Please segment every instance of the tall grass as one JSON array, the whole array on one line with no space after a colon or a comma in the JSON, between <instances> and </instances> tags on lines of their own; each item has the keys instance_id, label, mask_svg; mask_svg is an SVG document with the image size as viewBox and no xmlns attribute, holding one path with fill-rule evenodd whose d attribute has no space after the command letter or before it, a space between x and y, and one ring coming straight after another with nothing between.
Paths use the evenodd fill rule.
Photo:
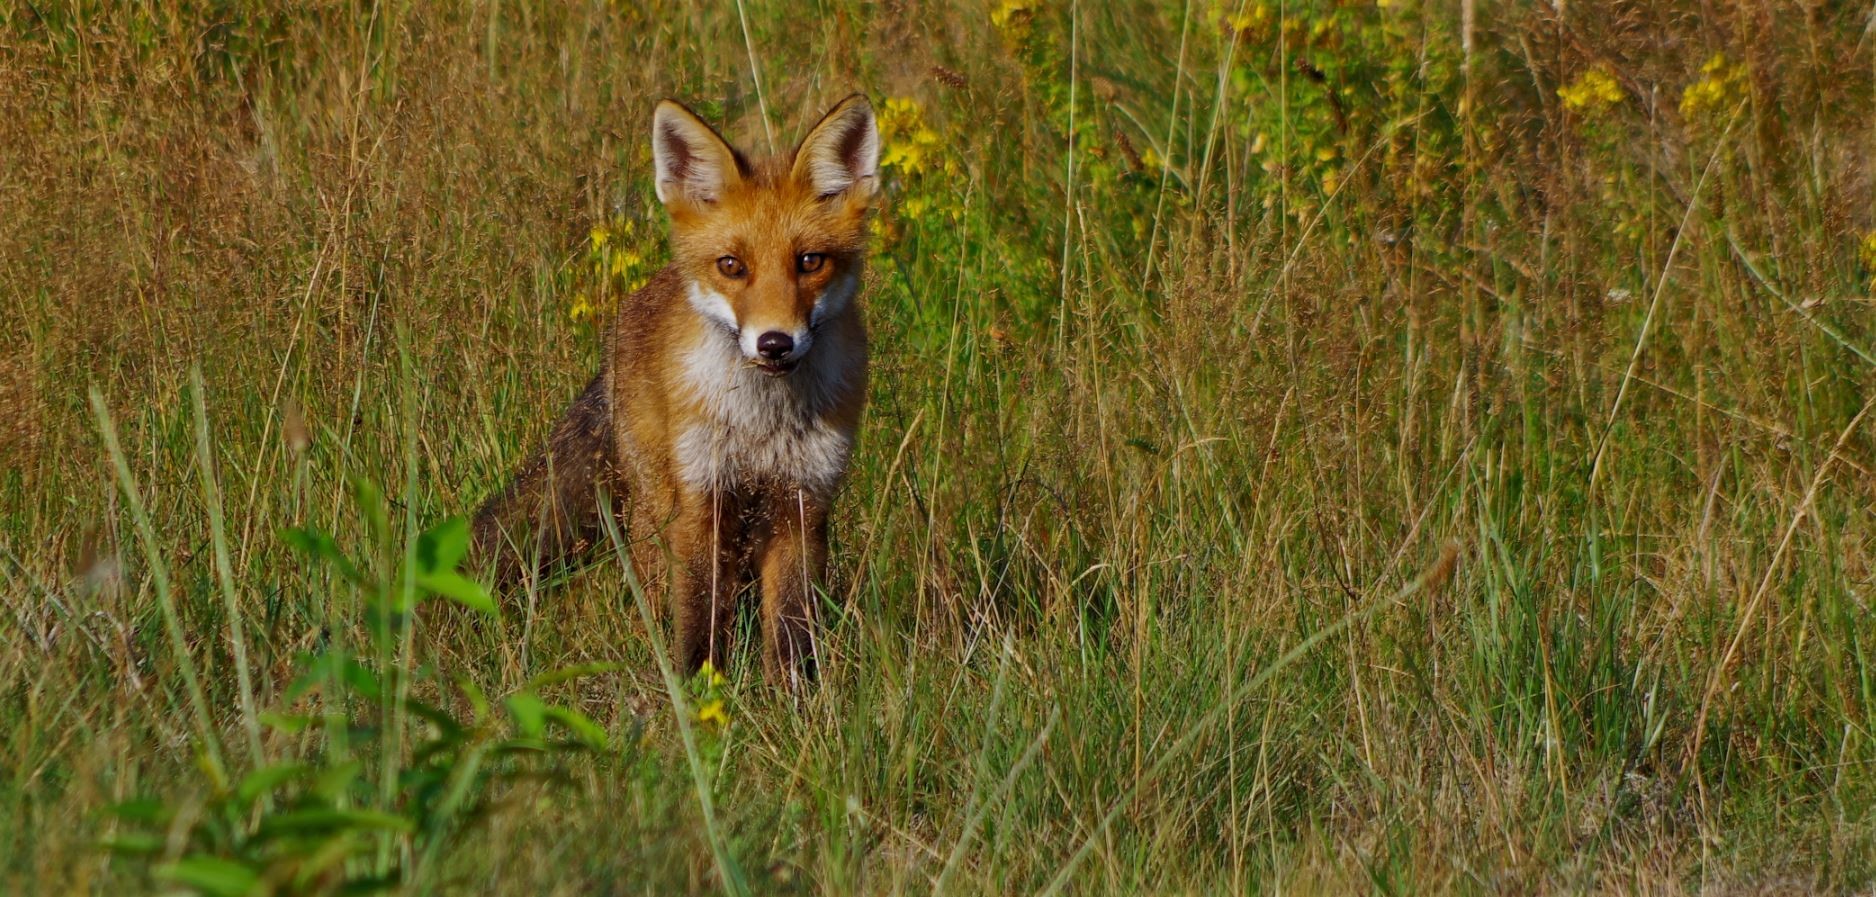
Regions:
<instances>
[{"instance_id":1,"label":"tall grass","mask_svg":"<svg viewBox=\"0 0 1876 897\"><path fill-rule=\"evenodd\" d=\"M259 862L266 819L324 794L308 783L232 804L260 769L359 761L367 777L332 800L373 827L332 869L411 892L642 893L1852 892L1876 882L1871 723L1872 353L1872 67L1862 10L1790 3L1111 2L240 4L171 1L0 6L0 495L0 855L0 890L48 893L153 890L195 851ZM502 615L406 614L448 519L496 488L594 368L607 312L665 258L643 130L657 96L690 99L751 151L791 141L826 103L857 87L876 100L889 154L866 303L878 363L860 451L836 520L825 680L800 702L768 690L741 656L723 681L676 682L659 663L657 625L616 558L510 597ZM144 860L100 849L129 830L111 807L165 807ZM339 649L383 682L375 692L339 691ZM360 586L330 557L376 571Z\"/></svg>"}]
</instances>

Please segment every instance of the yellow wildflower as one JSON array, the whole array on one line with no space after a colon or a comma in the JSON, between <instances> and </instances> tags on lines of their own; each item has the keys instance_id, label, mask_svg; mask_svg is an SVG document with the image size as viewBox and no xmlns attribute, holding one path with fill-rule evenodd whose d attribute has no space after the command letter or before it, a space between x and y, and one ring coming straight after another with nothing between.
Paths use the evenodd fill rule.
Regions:
<instances>
[{"instance_id":1,"label":"yellow wildflower","mask_svg":"<svg viewBox=\"0 0 1876 897\"><path fill-rule=\"evenodd\" d=\"M915 174L923 171L924 163L922 150L916 146L909 143L892 143L885 148L880 163L882 167L896 169L908 174Z\"/></svg>"},{"instance_id":2,"label":"yellow wildflower","mask_svg":"<svg viewBox=\"0 0 1876 897\"><path fill-rule=\"evenodd\" d=\"M568 313L570 320L578 323L592 320L596 315L596 310L589 300L586 294L582 291L577 293Z\"/></svg>"},{"instance_id":3,"label":"yellow wildflower","mask_svg":"<svg viewBox=\"0 0 1876 897\"><path fill-rule=\"evenodd\" d=\"M1008 44L1014 45L1021 44L1028 36L1034 13L1035 3L1030 0L1003 0L990 12L990 22Z\"/></svg>"},{"instance_id":4,"label":"yellow wildflower","mask_svg":"<svg viewBox=\"0 0 1876 897\"><path fill-rule=\"evenodd\" d=\"M1619 85L1611 73L1605 67L1596 67L1584 71L1572 83L1558 88L1557 93L1565 108L1572 111L1592 114L1621 101L1623 95Z\"/></svg>"},{"instance_id":5,"label":"yellow wildflower","mask_svg":"<svg viewBox=\"0 0 1876 897\"><path fill-rule=\"evenodd\" d=\"M1693 121L1712 118L1724 109L1731 106L1743 95L1744 67L1730 63L1722 52L1711 57L1701 68L1702 78L1684 89L1679 108L1684 118Z\"/></svg>"},{"instance_id":6,"label":"yellow wildflower","mask_svg":"<svg viewBox=\"0 0 1876 897\"><path fill-rule=\"evenodd\" d=\"M889 138L911 130L922 124L922 106L917 100L901 97L893 97L886 100L878 117L878 124L883 137Z\"/></svg>"},{"instance_id":7,"label":"yellow wildflower","mask_svg":"<svg viewBox=\"0 0 1876 897\"><path fill-rule=\"evenodd\" d=\"M1264 2L1247 3L1242 0L1216 0L1212 5L1211 18L1218 23L1221 31L1225 36L1239 41L1260 39L1268 32L1272 19L1270 5Z\"/></svg>"},{"instance_id":8,"label":"yellow wildflower","mask_svg":"<svg viewBox=\"0 0 1876 897\"><path fill-rule=\"evenodd\" d=\"M592 248L595 251L602 250L607 244L610 234L603 224L593 226L589 233L589 237Z\"/></svg>"},{"instance_id":9,"label":"yellow wildflower","mask_svg":"<svg viewBox=\"0 0 1876 897\"><path fill-rule=\"evenodd\" d=\"M880 165L908 175L918 174L928 170L927 155L936 155L942 139L938 132L925 123L922 106L911 98L888 98L878 120L884 148Z\"/></svg>"},{"instance_id":10,"label":"yellow wildflower","mask_svg":"<svg viewBox=\"0 0 1876 897\"><path fill-rule=\"evenodd\" d=\"M699 668L698 675L703 681L708 689L715 690L721 688L727 684L727 679L707 658Z\"/></svg>"},{"instance_id":11,"label":"yellow wildflower","mask_svg":"<svg viewBox=\"0 0 1876 897\"><path fill-rule=\"evenodd\" d=\"M698 707L696 714L698 722L718 728L726 727L728 723L728 715L722 699L718 698L709 700Z\"/></svg>"},{"instance_id":12,"label":"yellow wildflower","mask_svg":"<svg viewBox=\"0 0 1876 897\"><path fill-rule=\"evenodd\" d=\"M613 276L623 278L642 264L642 257L635 251L628 249L622 249L611 254L610 272Z\"/></svg>"}]
</instances>

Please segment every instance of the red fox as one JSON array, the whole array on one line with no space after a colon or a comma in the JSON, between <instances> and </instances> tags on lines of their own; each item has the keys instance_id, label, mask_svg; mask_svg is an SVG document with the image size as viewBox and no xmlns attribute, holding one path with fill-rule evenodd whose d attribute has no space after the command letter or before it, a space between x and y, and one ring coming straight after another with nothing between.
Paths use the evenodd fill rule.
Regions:
<instances>
[{"instance_id":1,"label":"red fox","mask_svg":"<svg viewBox=\"0 0 1876 897\"><path fill-rule=\"evenodd\" d=\"M866 220L878 185L879 137L872 106L858 93L837 103L790 154L752 161L686 107L669 99L656 106L651 132L657 196L670 214L672 262L620 305L606 335L599 372L554 427L548 443L475 515L474 546L506 582L569 559L600 542L602 514L617 514L638 556L660 548L669 560L667 586L675 623L675 655L687 674L706 662L724 668L736 597L751 581L758 585L768 678L793 688L816 671L815 590L825 571L829 511L848 467L867 390L867 337L857 305L866 243Z\"/></svg>"}]
</instances>

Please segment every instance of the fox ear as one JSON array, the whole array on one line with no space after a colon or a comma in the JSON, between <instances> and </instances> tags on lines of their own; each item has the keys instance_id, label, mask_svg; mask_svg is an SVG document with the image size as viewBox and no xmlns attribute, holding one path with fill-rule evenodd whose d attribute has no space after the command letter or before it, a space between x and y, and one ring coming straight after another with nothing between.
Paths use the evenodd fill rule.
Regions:
<instances>
[{"instance_id":1,"label":"fox ear","mask_svg":"<svg viewBox=\"0 0 1876 897\"><path fill-rule=\"evenodd\" d=\"M679 202L704 204L715 203L727 189L741 181L743 162L735 150L712 128L688 108L672 100L663 100L655 110L652 132L652 146L658 197L667 207Z\"/></svg>"},{"instance_id":2,"label":"fox ear","mask_svg":"<svg viewBox=\"0 0 1876 897\"><path fill-rule=\"evenodd\" d=\"M805 137L796 152L793 175L799 182L811 187L818 196L827 197L851 192L853 199L868 200L877 188L880 141L873 110L865 95L855 93L838 103Z\"/></svg>"}]
</instances>

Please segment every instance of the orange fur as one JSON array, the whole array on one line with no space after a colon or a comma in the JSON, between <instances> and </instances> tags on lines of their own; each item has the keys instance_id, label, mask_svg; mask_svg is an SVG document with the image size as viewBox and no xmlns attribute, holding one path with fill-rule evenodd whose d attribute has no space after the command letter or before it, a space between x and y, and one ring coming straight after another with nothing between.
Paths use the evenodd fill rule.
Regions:
<instances>
[{"instance_id":1,"label":"orange fur","mask_svg":"<svg viewBox=\"0 0 1876 897\"><path fill-rule=\"evenodd\" d=\"M769 676L791 686L812 673L817 656L813 606L826 563L827 517L849 459L865 399L868 346L856 299L864 262L865 222L877 180L878 139L871 108L858 94L836 105L792 154L751 163L686 108L669 101L659 105L652 130L659 194L672 216L672 263L622 304L609 331L601 376L563 420L548 448L477 515L477 545L487 552L509 546L510 570L553 560L591 544L596 513L582 513L595 493L610 494L635 543L665 548L678 658L686 671L725 661L736 596L747 583L759 587Z\"/></svg>"}]
</instances>

